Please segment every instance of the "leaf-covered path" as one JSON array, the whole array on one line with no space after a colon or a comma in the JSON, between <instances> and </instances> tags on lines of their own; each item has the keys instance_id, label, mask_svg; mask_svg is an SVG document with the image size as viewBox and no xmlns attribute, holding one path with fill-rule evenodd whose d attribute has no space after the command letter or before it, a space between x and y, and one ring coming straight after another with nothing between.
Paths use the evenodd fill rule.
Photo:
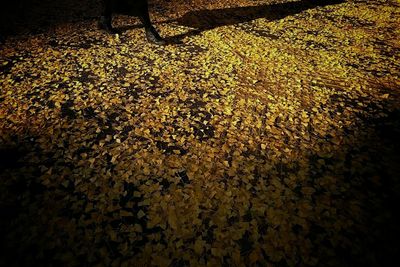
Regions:
<instances>
[{"instance_id":1,"label":"leaf-covered path","mask_svg":"<svg viewBox=\"0 0 400 267\"><path fill-rule=\"evenodd\" d=\"M160 1L152 1L152 14L156 26L170 44L164 47L148 44L136 17L115 16L114 25L124 32L119 35L108 35L97 29L95 18L59 23L39 31L7 37L0 47L0 207L1 265L14 266L387 266L399 253L397 219L394 212L399 201L400 67L400 6L398 1L274 1L270 0L204 1Z\"/></svg>"}]
</instances>

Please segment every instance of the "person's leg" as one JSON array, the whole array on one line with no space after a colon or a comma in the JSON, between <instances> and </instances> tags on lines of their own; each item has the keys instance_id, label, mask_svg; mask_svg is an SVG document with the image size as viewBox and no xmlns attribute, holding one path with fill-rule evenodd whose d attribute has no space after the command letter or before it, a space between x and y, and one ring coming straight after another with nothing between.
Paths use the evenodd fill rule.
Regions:
<instances>
[{"instance_id":1,"label":"person's leg","mask_svg":"<svg viewBox=\"0 0 400 267\"><path fill-rule=\"evenodd\" d=\"M99 23L99 27L104 30L105 30L110 33L116 33L116 32L112 27L112 0L102 0L102 11Z\"/></svg>"},{"instance_id":2,"label":"person's leg","mask_svg":"<svg viewBox=\"0 0 400 267\"><path fill-rule=\"evenodd\" d=\"M158 44L165 44L165 40L158 34L157 30L153 27L150 19L147 0L138 0L138 4L137 5L139 17L145 28L146 33L146 37L148 40L150 42Z\"/></svg>"}]
</instances>

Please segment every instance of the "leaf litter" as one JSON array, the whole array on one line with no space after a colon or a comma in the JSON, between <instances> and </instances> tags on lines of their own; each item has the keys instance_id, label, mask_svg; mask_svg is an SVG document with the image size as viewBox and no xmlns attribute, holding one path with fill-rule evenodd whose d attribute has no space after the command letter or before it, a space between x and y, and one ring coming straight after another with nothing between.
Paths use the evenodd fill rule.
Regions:
<instances>
[{"instance_id":1,"label":"leaf litter","mask_svg":"<svg viewBox=\"0 0 400 267\"><path fill-rule=\"evenodd\" d=\"M291 2L262 0L256 1L237 0L224 3L213 1L177 1L153 4L155 23L165 37L181 36L182 43L159 47L146 43L142 29L134 28L119 35L107 35L96 29L95 21L74 22L56 25L40 34L25 34L5 39L0 54L1 193L3 249L8 255L3 262L23 266L29 264L81 266L343 266L362 264L380 266L398 251L389 231L398 236L392 207L399 194L397 156L399 125L399 6L397 1L333 1L328 5L314 5L313 1ZM135 18L116 16L115 25L120 26L138 23ZM170 23L160 23L166 18L177 20Z\"/></svg>"}]
</instances>

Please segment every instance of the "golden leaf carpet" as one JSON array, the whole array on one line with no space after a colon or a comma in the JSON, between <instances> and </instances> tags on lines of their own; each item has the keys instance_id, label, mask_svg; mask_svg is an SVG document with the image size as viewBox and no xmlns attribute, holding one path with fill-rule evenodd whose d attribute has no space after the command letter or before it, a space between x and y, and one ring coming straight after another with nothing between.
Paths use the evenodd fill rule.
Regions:
<instances>
[{"instance_id":1,"label":"golden leaf carpet","mask_svg":"<svg viewBox=\"0 0 400 267\"><path fill-rule=\"evenodd\" d=\"M150 7L155 25L169 44L160 46L147 43L138 18L116 14L113 23L121 34L109 35L97 29L96 17L40 25L35 31L28 27L22 33L3 38L0 54L0 148L1 265L15 266L390 266L399 253L396 206L399 202L400 119L399 104L400 74L400 6L398 1L272 1L268 0L208 1L152 1Z\"/></svg>"}]
</instances>

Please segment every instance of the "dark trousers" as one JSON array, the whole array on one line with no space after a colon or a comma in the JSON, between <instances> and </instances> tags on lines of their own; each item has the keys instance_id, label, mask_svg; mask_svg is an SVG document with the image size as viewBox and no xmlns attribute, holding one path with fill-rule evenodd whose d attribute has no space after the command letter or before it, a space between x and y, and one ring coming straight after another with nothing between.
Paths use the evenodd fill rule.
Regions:
<instances>
[{"instance_id":1,"label":"dark trousers","mask_svg":"<svg viewBox=\"0 0 400 267\"><path fill-rule=\"evenodd\" d=\"M148 8L148 4L147 0L102 0L103 6L102 15L107 23L111 24L112 13L116 12L125 14L130 15L138 16L141 21L146 29L153 27L150 20Z\"/></svg>"}]
</instances>

